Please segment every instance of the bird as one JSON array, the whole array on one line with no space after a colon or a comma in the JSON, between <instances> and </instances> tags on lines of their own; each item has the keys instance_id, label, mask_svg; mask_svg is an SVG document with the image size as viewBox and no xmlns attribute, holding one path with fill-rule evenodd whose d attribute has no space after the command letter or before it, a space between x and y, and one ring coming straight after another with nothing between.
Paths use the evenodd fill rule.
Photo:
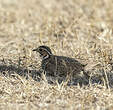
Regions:
<instances>
[{"instance_id":1,"label":"bird","mask_svg":"<svg viewBox=\"0 0 113 110\"><path fill-rule=\"evenodd\" d=\"M41 69L44 73L46 77L51 77L58 81L60 84L63 81L71 80L71 79L82 72L80 71L83 71L84 75L88 77L89 77L84 70L85 65L76 60L76 59L64 56L60 56L54 55L49 47L45 45L43 45L39 46L38 48L36 48L32 50L38 52L40 56L42 61L41 62Z\"/></svg>"}]
</instances>

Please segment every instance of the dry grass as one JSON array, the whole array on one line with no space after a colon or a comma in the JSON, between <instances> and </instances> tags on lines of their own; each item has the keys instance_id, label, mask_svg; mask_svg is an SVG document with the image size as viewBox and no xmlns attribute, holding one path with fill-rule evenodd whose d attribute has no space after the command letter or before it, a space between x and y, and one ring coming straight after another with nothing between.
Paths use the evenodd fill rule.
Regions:
<instances>
[{"instance_id":1,"label":"dry grass","mask_svg":"<svg viewBox=\"0 0 113 110\"><path fill-rule=\"evenodd\" d=\"M112 12L113 8L113 4L112 0L75 0L0 0L0 72L0 110L35 110L39 109L44 110L48 109L49 110L65 109L70 110L113 110L113 88L112 90L113 82L113 31L113 16ZM93 77L90 81L89 85L84 85L81 87L78 85L74 86L58 85L51 85L46 82L42 81L38 81L34 80L35 74L40 66L40 61L36 54L32 52L32 49L42 44L47 45L51 47L54 54L67 56L79 59L83 61L83 63L89 63L86 69L90 69L90 76ZM30 71L32 76L23 77ZM92 69L92 65L96 64L96 66ZM103 83L99 84L101 80ZM105 89L107 85L108 89Z\"/></svg>"}]
</instances>

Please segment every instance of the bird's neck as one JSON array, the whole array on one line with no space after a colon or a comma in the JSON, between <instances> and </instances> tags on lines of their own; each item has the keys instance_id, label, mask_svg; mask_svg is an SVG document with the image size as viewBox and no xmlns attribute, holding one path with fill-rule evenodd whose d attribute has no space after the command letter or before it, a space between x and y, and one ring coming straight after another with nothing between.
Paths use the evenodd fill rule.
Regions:
<instances>
[{"instance_id":1,"label":"bird's neck","mask_svg":"<svg viewBox=\"0 0 113 110\"><path fill-rule=\"evenodd\" d=\"M43 55L42 60L46 60L50 58L52 56L50 55L45 55L47 56L44 56Z\"/></svg>"}]
</instances>

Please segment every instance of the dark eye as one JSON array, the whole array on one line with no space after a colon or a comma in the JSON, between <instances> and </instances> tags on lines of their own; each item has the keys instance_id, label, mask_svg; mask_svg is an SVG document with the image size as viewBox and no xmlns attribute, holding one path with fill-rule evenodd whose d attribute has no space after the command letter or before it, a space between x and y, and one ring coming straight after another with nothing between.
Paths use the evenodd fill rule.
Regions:
<instances>
[{"instance_id":1,"label":"dark eye","mask_svg":"<svg viewBox=\"0 0 113 110\"><path fill-rule=\"evenodd\" d=\"M39 49L39 51L42 51L42 49Z\"/></svg>"}]
</instances>

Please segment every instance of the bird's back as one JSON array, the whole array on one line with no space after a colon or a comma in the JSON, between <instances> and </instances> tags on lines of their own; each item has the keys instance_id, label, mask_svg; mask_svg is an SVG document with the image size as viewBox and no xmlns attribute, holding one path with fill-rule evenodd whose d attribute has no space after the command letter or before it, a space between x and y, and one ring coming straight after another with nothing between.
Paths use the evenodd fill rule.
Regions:
<instances>
[{"instance_id":1,"label":"bird's back","mask_svg":"<svg viewBox=\"0 0 113 110\"><path fill-rule=\"evenodd\" d=\"M84 65L83 65L79 62L76 60L75 59L63 56L58 56L52 55L51 57L47 59L42 61L42 67L48 75L57 76L61 77L65 77L70 74L73 75L79 74L83 69L84 67Z\"/></svg>"}]
</instances>

